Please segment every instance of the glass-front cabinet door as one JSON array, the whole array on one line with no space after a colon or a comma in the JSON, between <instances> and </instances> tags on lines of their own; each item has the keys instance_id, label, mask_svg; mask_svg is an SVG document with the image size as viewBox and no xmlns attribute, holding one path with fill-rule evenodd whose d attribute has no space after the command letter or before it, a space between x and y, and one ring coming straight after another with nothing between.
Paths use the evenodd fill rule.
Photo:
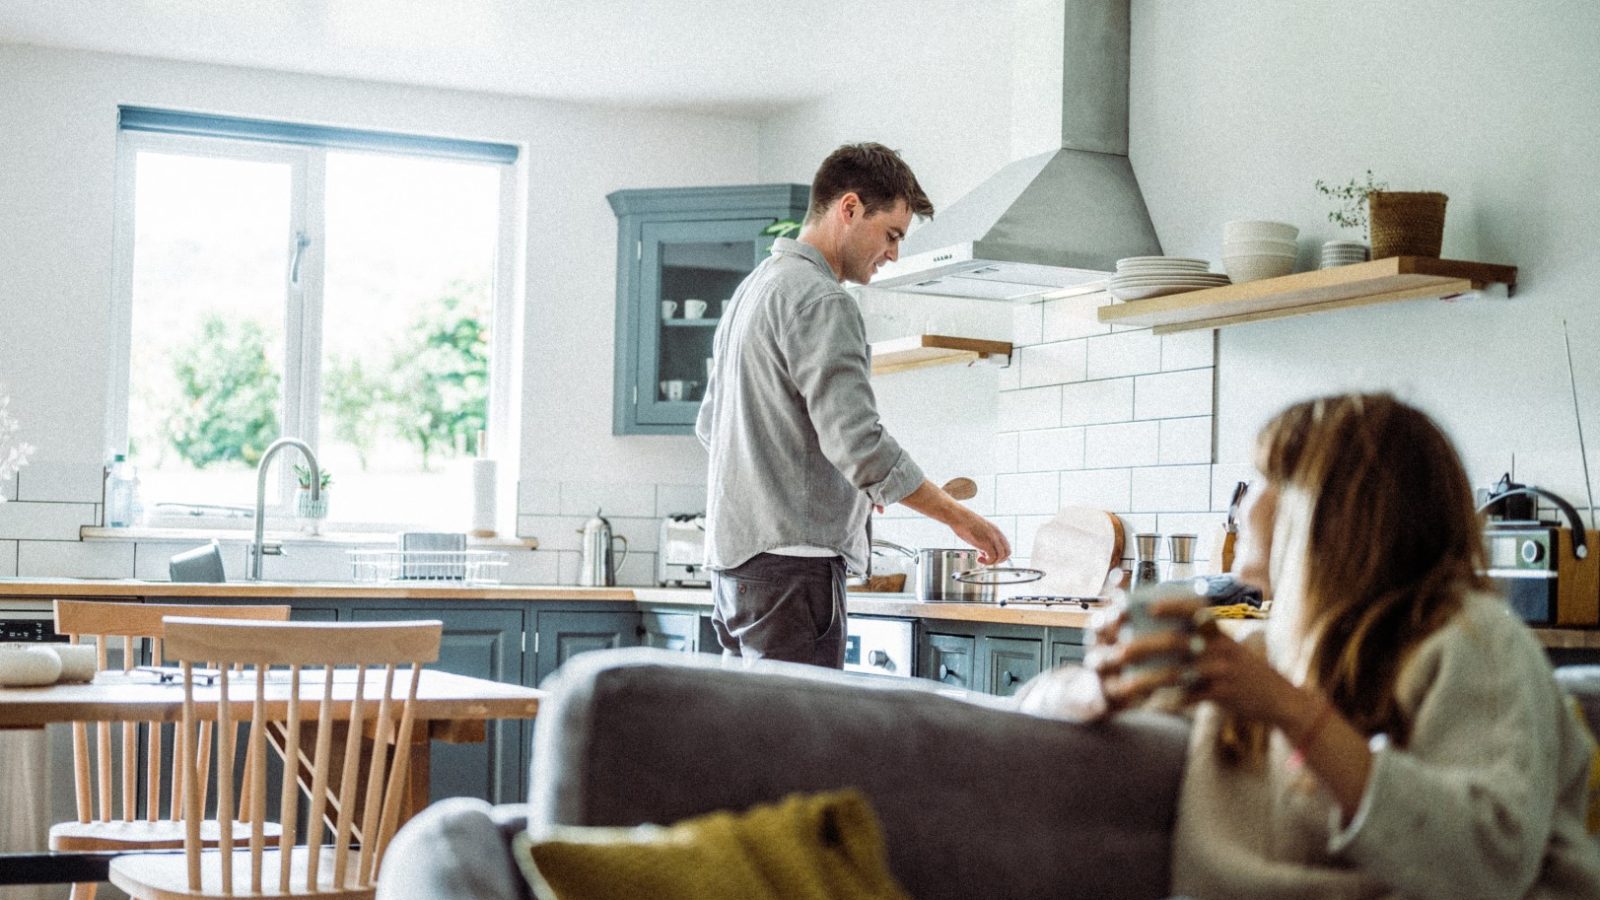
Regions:
<instances>
[{"instance_id":1,"label":"glass-front cabinet door","mask_svg":"<svg viewBox=\"0 0 1600 900\"><path fill-rule=\"evenodd\" d=\"M768 254L773 239L760 233L776 220L803 217L807 190L803 185L766 185L748 187L619 191L608 197L619 216L619 261L614 432L620 434L690 434L708 381L714 334L739 284Z\"/></svg>"},{"instance_id":2,"label":"glass-front cabinet door","mask_svg":"<svg viewBox=\"0 0 1600 900\"><path fill-rule=\"evenodd\" d=\"M658 300L655 315L641 315L639 341L640 376L637 422L648 424L672 424L693 421L707 383L711 360L713 334L739 284L758 264L770 239L756 239L771 219L646 224L643 229L642 294Z\"/></svg>"}]
</instances>

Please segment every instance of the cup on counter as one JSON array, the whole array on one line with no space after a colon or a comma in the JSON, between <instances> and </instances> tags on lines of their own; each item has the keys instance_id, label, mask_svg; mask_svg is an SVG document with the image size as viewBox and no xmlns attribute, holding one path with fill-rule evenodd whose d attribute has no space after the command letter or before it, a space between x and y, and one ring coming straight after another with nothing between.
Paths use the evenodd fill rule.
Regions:
<instances>
[{"instance_id":1,"label":"cup on counter","mask_svg":"<svg viewBox=\"0 0 1600 900\"><path fill-rule=\"evenodd\" d=\"M1125 674L1139 674L1155 671L1168 666L1186 667L1203 647L1199 646L1200 630L1206 608L1206 601L1197 591L1191 580L1156 583L1133 591L1127 598L1121 639L1123 643L1157 634L1178 633L1190 635L1194 643L1179 650L1152 656L1124 666ZM1157 608L1171 601L1189 601L1191 606L1197 599L1200 604L1200 613L1192 615L1177 614Z\"/></svg>"},{"instance_id":2,"label":"cup on counter","mask_svg":"<svg viewBox=\"0 0 1600 900\"><path fill-rule=\"evenodd\" d=\"M663 320L674 318L676 314L678 305L676 301L670 300L663 300L661 303L661 316Z\"/></svg>"},{"instance_id":3,"label":"cup on counter","mask_svg":"<svg viewBox=\"0 0 1600 900\"><path fill-rule=\"evenodd\" d=\"M684 319L699 319L703 318L706 312L708 305L705 300L695 299L686 299L684 302Z\"/></svg>"},{"instance_id":4,"label":"cup on counter","mask_svg":"<svg viewBox=\"0 0 1600 900\"><path fill-rule=\"evenodd\" d=\"M664 380L660 383L661 397L669 401L680 401L684 399L688 383L680 379Z\"/></svg>"}]
</instances>

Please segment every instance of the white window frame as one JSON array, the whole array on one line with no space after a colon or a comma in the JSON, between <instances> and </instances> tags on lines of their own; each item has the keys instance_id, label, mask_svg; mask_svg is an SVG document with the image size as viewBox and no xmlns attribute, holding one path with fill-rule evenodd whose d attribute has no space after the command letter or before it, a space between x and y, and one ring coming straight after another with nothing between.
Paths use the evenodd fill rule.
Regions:
<instances>
[{"instance_id":1,"label":"white window frame","mask_svg":"<svg viewBox=\"0 0 1600 900\"><path fill-rule=\"evenodd\" d=\"M291 285L285 270L285 353L281 400L282 436L299 438L318 451L321 378L321 329L324 277L326 153L342 149L233 139L119 130L116 169L113 295L105 460L128 447L137 155L144 150L216 158L286 163L291 166L290 261L297 234L310 240L301 256L299 284ZM520 390L523 335L522 272L524 178L520 153L517 163L479 163L499 166L498 240L491 289L491 353L488 392L488 441L496 456L513 463L520 458ZM251 519L160 514L147 510L146 528L254 528ZM280 464L275 487L268 488L266 517L287 516L295 485L291 466ZM407 522L340 522L342 530L392 532L430 523L422 520ZM504 501L515 493L501 484L499 508L507 526L514 521L514 505Z\"/></svg>"}]
</instances>

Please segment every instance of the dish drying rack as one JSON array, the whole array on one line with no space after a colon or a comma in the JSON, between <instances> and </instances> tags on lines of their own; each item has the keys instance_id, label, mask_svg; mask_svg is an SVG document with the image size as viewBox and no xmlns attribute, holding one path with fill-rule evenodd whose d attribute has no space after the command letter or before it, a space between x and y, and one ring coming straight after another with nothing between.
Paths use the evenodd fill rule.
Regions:
<instances>
[{"instance_id":1,"label":"dish drying rack","mask_svg":"<svg viewBox=\"0 0 1600 900\"><path fill-rule=\"evenodd\" d=\"M354 581L364 583L393 582L397 581L454 582L469 584L498 584L509 561L508 552L492 550L432 550L367 549L347 551Z\"/></svg>"}]
</instances>

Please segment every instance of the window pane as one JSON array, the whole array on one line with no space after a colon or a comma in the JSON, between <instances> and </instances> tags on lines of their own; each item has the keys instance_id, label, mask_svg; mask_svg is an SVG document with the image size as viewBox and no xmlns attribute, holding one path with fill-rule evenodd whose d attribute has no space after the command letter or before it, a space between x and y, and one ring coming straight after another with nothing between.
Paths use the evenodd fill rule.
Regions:
<instances>
[{"instance_id":1,"label":"window pane","mask_svg":"<svg viewBox=\"0 0 1600 900\"><path fill-rule=\"evenodd\" d=\"M427 525L450 529L464 528L470 512L470 491L462 458L476 454L477 431L486 428L492 289L498 237L500 167L363 153L329 152L326 170L326 272L323 303L323 358L319 458L334 475L329 515L335 520Z\"/></svg>"},{"instance_id":2,"label":"window pane","mask_svg":"<svg viewBox=\"0 0 1600 900\"><path fill-rule=\"evenodd\" d=\"M141 151L136 155L136 196L130 361L129 430L131 457L139 466L146 503L172 502L253 505L253 468L264 448L280 434L291 173L289 164Z\"/></svg>"}]
</instances>

